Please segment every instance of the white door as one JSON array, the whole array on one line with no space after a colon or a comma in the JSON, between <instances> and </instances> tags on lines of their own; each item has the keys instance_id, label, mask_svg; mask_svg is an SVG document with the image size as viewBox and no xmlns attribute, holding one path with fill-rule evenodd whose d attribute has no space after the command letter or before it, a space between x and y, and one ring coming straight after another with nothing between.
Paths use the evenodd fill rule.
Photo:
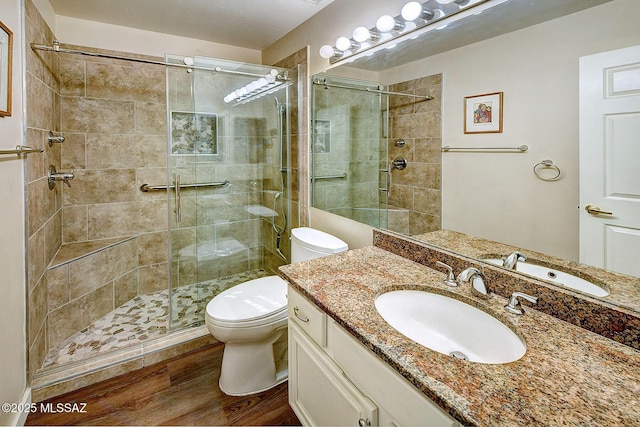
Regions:
<instances>
[{"instance_id":1,"label":"white door","mask_svg":"<svg viewBox=\"0 0 640 427\"><path fill-rule=\"evenodd\" d=\"M640 46L636 46L580 58L580 262L614 271L640 277Z\"/></svg>"}]
</instances>

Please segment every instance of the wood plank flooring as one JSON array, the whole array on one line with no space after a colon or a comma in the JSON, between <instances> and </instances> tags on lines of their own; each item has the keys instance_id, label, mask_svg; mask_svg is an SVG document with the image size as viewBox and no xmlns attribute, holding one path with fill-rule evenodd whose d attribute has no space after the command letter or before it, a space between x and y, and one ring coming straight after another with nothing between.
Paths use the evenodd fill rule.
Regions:
<instances>
[{"instance_id":1,"label":"wood plank flooring","mask_svg":"<svg viewBox=\"0 0 640 427\"><path fill-rule=\"evenodd\" d=\"M56 410L58 404L67 404L73 409L72 403L86 403L85 413L64 411L56 413L52 411L30 413L25 425L114 425L147 426L166 425L183 426L293 425L300 426L299 421L288 404L287 382L268 391L250 396L238 397L228 396L221 392L218 385L222 357L223 343L217 343L175 358L59 396L42 403L52 405L48 407Z\"/></svg>"}]
</instances>

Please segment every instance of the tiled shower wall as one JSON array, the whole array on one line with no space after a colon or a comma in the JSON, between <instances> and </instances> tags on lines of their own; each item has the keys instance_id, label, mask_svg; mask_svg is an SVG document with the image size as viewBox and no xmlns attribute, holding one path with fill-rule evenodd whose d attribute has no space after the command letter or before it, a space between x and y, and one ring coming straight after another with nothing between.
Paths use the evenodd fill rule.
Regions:
<instances>
[{"instance_id":1,"label":"tiled shower wall","mask_svg":"<svg viewBox=\"0 0 640 427\"><path fill-rule=\"evenodd\" d=\"M35 52L26 48L26 100L27 142L29 146L46 150L43 154L31 155L27 157L28 273L28 332L29 380L44 360L47 350L48 287L46 270L62 243L62 189L60 184L54 189L49 191L47 176L49 164L61 170L61 149L59 144L49 147L47 137L50 130L56 131L60 130L59 85L59 66L57 57L43 52ZM26 18L25 35L27 47L33 43L50 45L55 37L31 1L25 0L25 12Z\"/></svg>"},{"instance_id":2,"label":"tiled shower wall","mask_svg":"<svg viewBox=\"0 0 640 427\"><path fill-rule=\"evenodd\" d=\"M166 182L165 88L164 67L140 65L123 61L86 58L27 49L27 123L29 144L46 150L43 156L29 156L28 165L29 340L30 376L40 367L48 350L67 337L135 295L168 288L166 194L141 194L138 188L143 181ZM27 46L31 43L50 45L56 39L31 1L26 0ZM85 259L76 266L66 264L47 273L47 269L63 244L81 257L92 250L133 236L137 238ZM46 182L49 164L61 171L72 171L75 175L68 188L60 182L50 191ZM50 148L46 141L49 130L65 131L65 141ZM101 261L91 262L97 256ZM92 268L77 268L84 265Z\"/></svg>"},{"instance_id":3,"label":"tiled shower wall","mask_svg":"<svg viewBox=\"0 0 640 427\"><path fill-rule=\"evenodd\" d=\"M390 95L389 100L389 162L401 155L408 163L406 170L393 170L389 204L401 208L409 210L409 224L403 229L394 231L415 235L437 230L441 228L441 87L442 76L439 74L390 85L390 91L433 96L433 100L427 101L416 98ZM405 139L405 147L396 147L395 143L396 139Z\"/></svg>"}]
</instances>

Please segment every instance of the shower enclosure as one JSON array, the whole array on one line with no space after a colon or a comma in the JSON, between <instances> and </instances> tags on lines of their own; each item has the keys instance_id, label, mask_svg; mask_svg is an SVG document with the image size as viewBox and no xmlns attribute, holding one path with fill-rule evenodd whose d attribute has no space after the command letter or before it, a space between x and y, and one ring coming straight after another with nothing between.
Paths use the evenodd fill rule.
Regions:
<instances>
[{"instance_id":1,"label":"shower enclosure","mask_svg":"<svg viewBox=\"0 0 640 427\"><path fill-rule=\"evenodd\" d=\"M164 62L92 50L88 52L48 46L31 45L44 60L61 64L47 68L61 84L59 96L50 98L59 104L60 122L50 125L65 132L67 140L58 152L58 168L73 170L75 177L69 186L60 185L45 194L46 176L29 184L35 200L41 193L60 201L60 210L50 222L55 247L42 279L28 300L33 312L29 340L37 342L30 353L34 390L104 367L138 358L147 351L153 352L208 333L195 327L204 325L204 309L212 297L225 289L251 279L272 274L290 258L291 181L289 175L290 162L291 98L296 91L297 71L201 57L167 56Z\"/></svg>"},{"instance_id":2,"label":"shower enclosure","mask_svg":"<svg viewBox=\"0 0 640 427\"><path fill-rule=\"evenodd\" d=\"M389 95L366 89L378 87L375 83L320 74L313 77L312 103L312 203L314 207L379 228L389 228L389 214L388 197L390 186L390 170L388 162L388 133L387 118Z\"/></svg>"}]
</instances>

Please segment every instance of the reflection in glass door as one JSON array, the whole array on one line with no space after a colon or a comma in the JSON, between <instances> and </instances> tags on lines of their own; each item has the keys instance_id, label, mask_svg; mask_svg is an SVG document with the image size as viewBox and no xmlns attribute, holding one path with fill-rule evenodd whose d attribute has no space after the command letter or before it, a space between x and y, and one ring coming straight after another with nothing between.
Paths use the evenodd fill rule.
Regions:
<instances>
[{"instance_id":1,"label":"reflection in glass door","mask_svg":"<svg viewBox=\"0 0 640 427\"><path fill-rule=\"evenodd\" d=\"M388 95L367 91L366 87L377 87L377 83L359 81L319 75L314 77L312 99L312 206L375 227L388 228L388 198L391 176L387 158L387 125Z\"/></svg>"}]
</instances>

